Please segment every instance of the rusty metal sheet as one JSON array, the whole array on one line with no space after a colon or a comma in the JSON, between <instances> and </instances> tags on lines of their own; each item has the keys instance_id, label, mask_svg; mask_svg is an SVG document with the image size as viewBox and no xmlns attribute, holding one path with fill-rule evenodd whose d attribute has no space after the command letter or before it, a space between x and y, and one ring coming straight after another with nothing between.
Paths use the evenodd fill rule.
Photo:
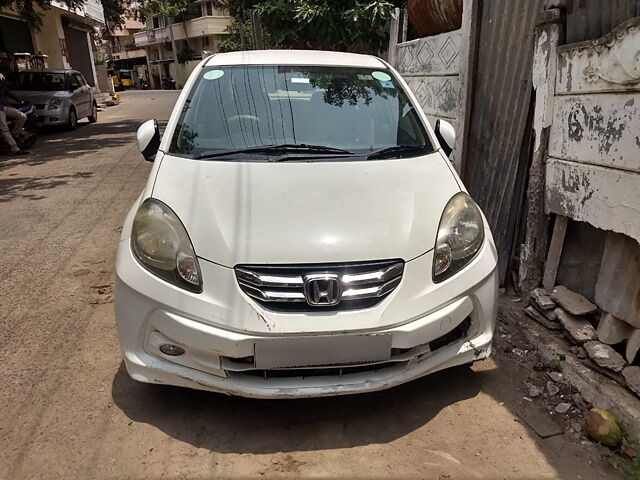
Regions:
<instances>
[{"instance_id":1,"label":"rusty metal sheet","mask_svg":"<svg viewBox=\"0 0 640 480\"><path fill-rule=\"evenodd\" d=\"M524 185L530 152L520 152L526 148L531 131L526 129L532 90L532 66L534 29L538 12L542 10L542 0L484 0L482 4L478 25L477 56L473 89L474 95L472 105L463 178L470 192L485 213L497 244L499 259L500 281L504 280L509 259Z\"/></svg>"},{"instance_id":2,"label":"rusty metal sheet","mask_svg":"<svg viewBox=\"0 0 640 480\"><path fill-rule=\"evenodd\" d=\"M589 223L598 228L622 233L640 241L640 173L615 169L553 158L549 158L546 167L545 209L551 212Z\"/></svg>"},{"instance_id":3,"label":"rusty metal sheet","mask_svg":"<svg viewBox=\"0 0 640 480\"><path fill-rule=\"evenodd\" d=\"M607 93L595 95L582 95L556 96L554 100L554 111L549 143L549 155L558 158L640 172L640 127L638 123L640 118L640 92L634 93Z\"/></svg>"}]
</instances>

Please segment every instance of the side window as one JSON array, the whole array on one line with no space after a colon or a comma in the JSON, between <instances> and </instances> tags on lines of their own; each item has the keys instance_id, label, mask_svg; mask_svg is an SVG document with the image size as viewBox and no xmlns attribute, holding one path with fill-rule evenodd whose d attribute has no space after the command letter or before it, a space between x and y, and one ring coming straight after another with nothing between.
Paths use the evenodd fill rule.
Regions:
<instances>
[{"instance_id":1,"label":"side window","mask_svg":"<svg viewBox=\"0 0 640 480\"><path fill-rule=\"evenodd\" d=\"M86 85L86 83L83 76L80 74L74 74L75 80L81 87Z\"/></svg>"}]
</instances>

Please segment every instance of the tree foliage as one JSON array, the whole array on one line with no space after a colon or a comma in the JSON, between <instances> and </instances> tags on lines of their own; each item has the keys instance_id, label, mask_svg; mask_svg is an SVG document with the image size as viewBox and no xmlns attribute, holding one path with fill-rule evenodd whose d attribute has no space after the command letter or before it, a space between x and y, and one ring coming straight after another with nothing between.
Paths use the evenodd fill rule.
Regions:
<instances>
[{"instance_id":1,"label":"tree foliage","mask_svg":"<svg viewBox=\"0 0 640 480\"><path fill-rule=\"evenodd\" d=\"M188 0L150 0L143 3L140 7L146 16L156 15L164 17L178 17L186 12L187 8L192 1Z\"/></svg>"},{"instance_id":2,"label":"tree foliage","mask_svg":"<svg viewBox=\"0 0 640 480\"><path fill-rule=\"evenodd\" d=\"M243 22L248 16L248 11L255 9L262 23L267 42L270 47L323 49L372 53L377 53L385 49L388 41L387 23L391 18L394 8L407 3L402 0L215 0L216 5L228 9L231 15Z\"/></svg>"}]
</instances>

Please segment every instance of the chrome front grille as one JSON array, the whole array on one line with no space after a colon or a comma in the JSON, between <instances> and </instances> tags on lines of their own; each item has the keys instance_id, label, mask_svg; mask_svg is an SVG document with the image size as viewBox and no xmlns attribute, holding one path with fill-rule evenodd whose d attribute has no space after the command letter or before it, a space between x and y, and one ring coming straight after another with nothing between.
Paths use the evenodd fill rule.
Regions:
<instances>
[{"instance_id":1,"label":"chrome front grille","mask_svg":"<svg viewBox=\"0 0 640 480\"><path fill-rule=\"evenodd\" d=\"M327 309L348 310L371 307L394 290L400 284L404 268L404 262L400 260L341 264L262 266L252 265L240 265L235 268L236 276L240 287L246 294L272 310L291 311L301 311L320 308Z\"/></svg>"}]
</instances>

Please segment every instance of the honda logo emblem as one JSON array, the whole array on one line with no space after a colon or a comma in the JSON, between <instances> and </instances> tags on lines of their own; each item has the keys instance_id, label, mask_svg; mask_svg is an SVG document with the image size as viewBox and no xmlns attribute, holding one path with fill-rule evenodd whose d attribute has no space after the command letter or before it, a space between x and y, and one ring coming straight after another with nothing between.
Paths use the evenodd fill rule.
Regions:
<instances>
[{"instance_id":1,"label":"honda logo emblem","mask_svg":"<svg viewBox=\"0 0 640 480\"><path fill-rule=\"evenodd\" d=\"M340 279L338 275L334 273L312 273L304 276L304 292L307 303L312 306L333 306L340 302L342 294L342 287Z\"/></svg>"}]
</instances>

